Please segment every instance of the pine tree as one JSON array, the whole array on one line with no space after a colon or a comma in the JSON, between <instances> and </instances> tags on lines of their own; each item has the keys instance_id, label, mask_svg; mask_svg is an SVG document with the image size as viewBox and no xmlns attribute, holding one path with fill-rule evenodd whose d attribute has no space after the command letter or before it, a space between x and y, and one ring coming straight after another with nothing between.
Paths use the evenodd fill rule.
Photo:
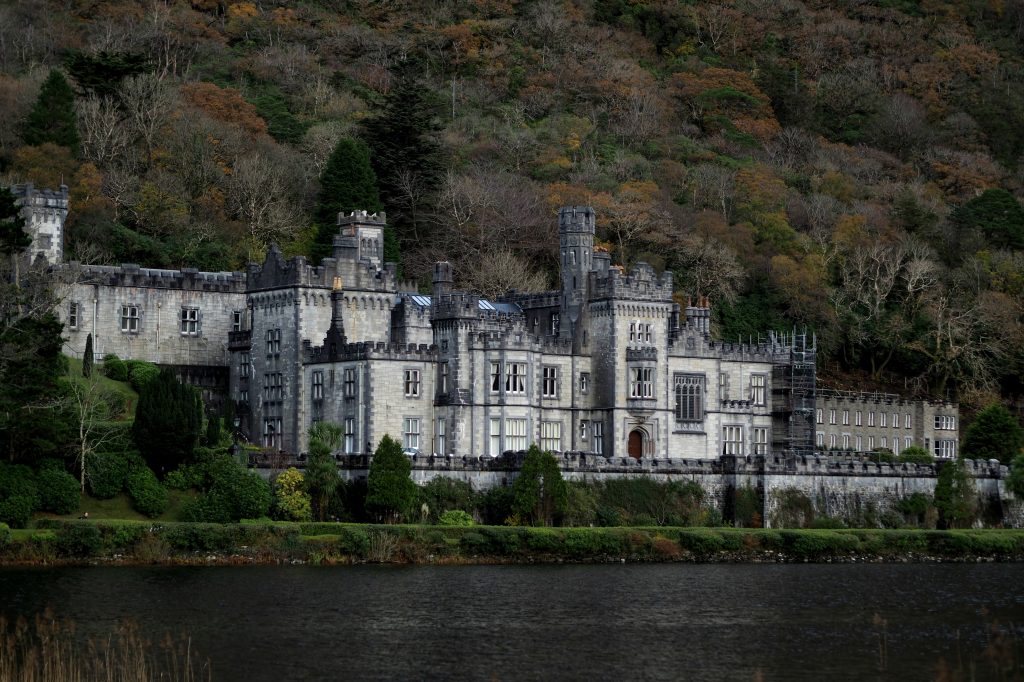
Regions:
<instances>
[{"instance_id":1,"label":"pine tree","mask_svg":"<svg viewBox=\"0 0 1024 682\"><path fill-rule=\"evenodd\" d=\"M197 391L192 387L181 383L170 369L162 368L156 378L142 387L136 411L133 433L136 445L150 467L161 476L191 459L203 425L202 402Z\"/></svg>"},{"instance_id":2,"label":"pine tree","mask_svg":"<svg viewBox=\"0 0 1024 682\"><path fill-rule=\"evenodd\" d=\"M333 238L336 232L336 220L339 213L357 210L380 211L382 207L377 188L377 179L370 162L370 152L362 142L349 138L342 138L336 145L320 177L320 188L315 217L317 225L317 234L312 256L318 259L330 256Z\"/></svg>"},{"instance_id":3,"label":"pine tree","mask_svg":"<svg viewBox=\"0 0 1024 682\"><path fill-rule=\"evenodd\" d=\"M221 422L219 416L211 415L208 419L205 437L206 445L211 448L219 445L221 437Z\"/></svg>"},{"instance_id":4,"label":"pine tree","mask_svg":"<svg viewBox=\"0 0 1024 682\"><path fill-rule=\"evenodd\" d=\"M31 237L25 229L25 222L15 196L8 187L0 188L0 253L10 256L18 254L31 245L32 241Z\"/></svg>"},{"instance_id":5,"label":"pine tree","mask_svg":"<svg viewBox=\"0 0 1024 682\"><path fill-rule=\"evenodd\" d=\"M77 155L80 140L76 125L76 119L74 101L74 92L61 72L52 70L43 84L38 99L24 122L22 138L29 145L39 145L48 142L68 148Z\"/></svg>"},{"instance_id":6,"label":"pine tree","mask_svg":"<svg viewBox=\"0 0 1024 682\"><path fill-rule=\"evenodd\" d=\"M971 425L965 432L961 445L961 455L966 458L979 459L997 459L1004 464L1008 464L1024 450L1024 430L1017 419L1001 404L993 404L980 411Z\"/></svg>"},{"instance_id":7,"label":"pine tree","mask_svg":"<svg viewBox=\"0 0 1024 682\"><path fill-rule=\"evenodd\" d=\"M90 378L92 374L94 361L93 344L93 338L90 332L87 337L86 344L83 356L82 369L83 377Z\"/></svg>"},{"instance_id":8,"label":"pine tree","mask_svg":"<svg viewBox=\"0 0 1024 682\"><path fill-rule=\"evenodd\" d=\"M121 84L125 78L151 71L149 60L143 55L124 52L114 52L101 51L91 54L76 52L66 59L65 64L69 73L83 95L94 95L101 98L116 98Z\"/></svg>"},{"instance_id":9,"label":"pine tree","mask_svg":"<svg viewBox=\"0 0 1024 682\"><path fill-rule=\"evenodd\" d=\"M366 509L378 519L388 522L397 522L401 517L409 515L417 498L418 490L410 475L411 463L402 450L401 444L386 434L380 442L371 460L367 483Z\"/></svg>"},{"instance_id":10,"label":"pine tree","mask_svg":"<svg viewBox=\"0 0 1024 682\"><path fill-rule=\"evenodd\" d=\"M523 522L533 525L553 525L556 518L564 512L568 501L568 489L554 456L549 452L543 452L535 445L530 446L520 471L513 484L514 503L513 509Z\"/></svg>"},{"instance_id":11,"label":"pine tree","mask_svg":"<svg viewBox=\"0 0 1024 682\"><path fill-rule=\"evenodd\" d=\"M380 196L388 213L389 221L395 230L400 245L413 244L428 236L421 233L424 227L423 216L440 181L442 169L440 145L436 137L440 129L437 117L437 107L428 90L414 72L413 64L406 62L395 76L394 85L385 97L380 115L367 121L364 128L364 137L371 149L371 162L377 177Z\"/></svg>"}]
</instances>

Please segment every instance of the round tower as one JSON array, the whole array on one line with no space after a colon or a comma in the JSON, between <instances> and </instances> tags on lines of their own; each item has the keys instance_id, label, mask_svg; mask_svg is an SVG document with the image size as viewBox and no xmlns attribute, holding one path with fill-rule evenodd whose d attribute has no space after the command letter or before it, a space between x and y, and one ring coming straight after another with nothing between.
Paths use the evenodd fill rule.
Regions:
<instances>
[{"instance_id":1,"label":"round tower","mask_svg":"<svg viewBox=\"0 0 1024 682\"><path fill-rule=\"evenodd\" d=\"M595 213L592 207L576 206L567 206L559 210L560 268L562 283L562 316L559 327L561 337L566 338L571 336L578 320L587 297L588 274L592 268L592 264L595 228Z\"/></svg>"}]
</instances>

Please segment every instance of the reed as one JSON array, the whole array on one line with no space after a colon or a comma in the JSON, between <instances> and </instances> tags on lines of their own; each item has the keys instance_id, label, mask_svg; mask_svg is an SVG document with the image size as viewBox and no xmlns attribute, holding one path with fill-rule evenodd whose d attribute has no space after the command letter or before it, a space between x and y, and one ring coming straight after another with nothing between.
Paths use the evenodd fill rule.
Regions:
<instances>
[{"instance_id":1,"label":"reed","mask_svg":"<svg viewBox=\"0 0 1024 682\"><path fill-rule=\"evenodd\" d=\"M213 679L209 662L197 657L187 636L176 638L166 634L157 644L143 638L135 621L125 620L106 636L95 636L84 639L76 634L76 624L68 618L59 618L48 608L30 620L21 615L13 621L0 614L0 682L148 682L157 680L173 682L194 682Z\"/></svg>"}]
</instances>

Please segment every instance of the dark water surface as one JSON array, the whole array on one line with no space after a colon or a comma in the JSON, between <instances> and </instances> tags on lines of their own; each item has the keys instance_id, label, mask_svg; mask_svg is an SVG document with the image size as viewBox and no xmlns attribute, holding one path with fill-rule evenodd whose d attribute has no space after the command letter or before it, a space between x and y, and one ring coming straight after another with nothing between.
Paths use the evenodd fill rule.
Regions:
<instances>
[{"instance_id":1,"label":"dark water surface","mask_svg":"<svg viewBox=\"0 0 1024 682\"><path fill-rule=\"evenodd\" d=\"M87 631L108 632L125 617L133 617L154 640L166 631L190 633L195 650L211 659L215 680L450 679L509 680L554 679L726 680L933 679L941 657L952 665L976 663L978 679L989 679L982 654L992 624L1012 628L1018 649L1024 649L1024 566L1018 564L942 565L637 565L418 567L100 567L0 569L0 613L32 615L49 605ZM880 650L883 638L888 660L883 671Z\"/></svg>"}]
</instances>

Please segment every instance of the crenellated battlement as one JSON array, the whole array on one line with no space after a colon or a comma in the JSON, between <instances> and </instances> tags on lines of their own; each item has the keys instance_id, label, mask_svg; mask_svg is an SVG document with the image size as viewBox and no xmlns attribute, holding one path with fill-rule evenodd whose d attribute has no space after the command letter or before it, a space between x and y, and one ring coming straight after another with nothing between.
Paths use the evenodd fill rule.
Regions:
<instances>
[{"instance_id":1,"label":"crenellated battlement","mask_svg":"<svg viewBox=\"0 0 1024 682\"><path fill-rule=\"evenodd\" d=\"M377 360L383 360L433 362L438 360L437 346L432 344L402 344L379 342L361 342L344 344L332 358L329 348L322 346L313 346L306 340L303 344L304 362L311 364L334 362Z\"/></svg>"},{"instance_id":2,"label":"crenellated battlement","mask_svg":"<svg viewBox=\"0 0 1024 682\"><path fill-rule=\"evenodd\" d=\"M596 225L596 215L594 209L589 206L566 206L559 209L559 229L560 233L567 233L569 232L594 234Z\"/></svg>"},{"instance_id":3,"label":"crenellated battlement","mask_svg":"<svg viewBox=\"0 0 1024 682\"><path fill-rule=\"evenodd\" d=\"M76 271L82 284L94 284L98 285L216 292L245 293L246 287L245 274L240 272L204 272L189 268L179 270L143 268L136 264L124 264L117 266L83 265L72 261L66 267Z\"/></svg>"},{"instance_id":4,"label":"crenellated battlement","mask_svg":"<svg viewBox=\"0 0 1024 682\"><path fill-rule=\"evenodd\" d=\"M592 299L601 299L610 298L615 299L672 302L673 288L673 274L666 270L659 279L651 265L640 262L627 274L623 274L617 267L609 268L607 278L602 278L596 273L592 273L591 294Z\"/></svg>"}]
</instances>

